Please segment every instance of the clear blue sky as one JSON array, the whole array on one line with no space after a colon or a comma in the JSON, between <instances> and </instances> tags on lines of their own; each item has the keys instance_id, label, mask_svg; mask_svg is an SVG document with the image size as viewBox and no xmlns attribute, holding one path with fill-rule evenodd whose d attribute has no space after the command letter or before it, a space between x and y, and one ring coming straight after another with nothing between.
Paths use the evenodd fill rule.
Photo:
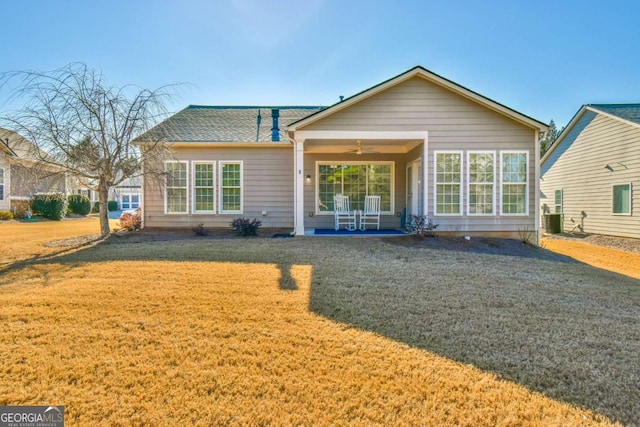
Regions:
<instances>
[{"instance_id":1,"label":"clear blue sky","mask_svg":"<svg viewBox=\"0 0 640 427\"><path fill-rule=\"evenodd\" d=\"M153 89L171 83L187 83L169 109L176 111L189 104L232 105L328 105L412 68L417 64L545 123L553 118L559 127L567 123L582 104L640 102L640 0L559 0L555 1L487 0L387 1L365 0L130 0L89 1L15 0L2 3L3 23L0 32L0 72L16 70L52 70L74 61L102 70L111 85L125 85L130 83ZM0 108L16 108L0 97Z\"/></svg>"}]
</instances>

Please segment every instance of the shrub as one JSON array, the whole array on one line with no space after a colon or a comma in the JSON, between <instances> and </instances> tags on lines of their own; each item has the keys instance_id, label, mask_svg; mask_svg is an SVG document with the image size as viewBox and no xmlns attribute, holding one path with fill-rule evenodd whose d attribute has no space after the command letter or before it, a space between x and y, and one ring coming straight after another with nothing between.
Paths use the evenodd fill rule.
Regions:
<instances>
[{"instance_id":1,"label":"shrub","mask_svg":"<svg viewBox=\"0 0 640 427\"><path fill-rule=\"evenodd\" d=\"M98 213L99 211L99 202L95 201L97 202L94 202L91 212L94 213Z\"/></svg>"},{"instance_id":2,"label":"shrub","mask_svg":"<svg viewBox=\"0 0 640 427\"><path fill-rule=\"evenodd\" d=\"M420 238L429 237L434 237L434 231L438 226L438 224L434 224L431 218L423 215L412 215L412 220L408 227L410 233Z\"/></svg>"},{"instance_id":3,"label":"shrub","mask_svg":"<svg viewBox=\"0 0 640 427\"><path fill-rule=\"evenodd\" d=\"M118 210L118 205L117 201L115 201L111 200L113 201L108 201L108 211L110 212Z\"/></svg>"},{"instance_id":4,"label":"shrub","mask_svg":"<svg viewBox=\"0 0 640 427\"><path fill-rule=\"evenodd\" d=\"M67 197L63 194L38 194L35 195L31 204L32 212L43 216L44 217L55 220L60 220L66 215L68 206Z\"/></svg>"},{"instance_id":5,"label":"shrub","mask_svg":"<svg viewBox=\"0 0 640 427\"><path fill-rule=\"evenodd\" d=\"M14 216L12 212L7 210L0 210L0 220L10 220L14 218Z\"/></svg>"},{"instance_id":6,"label":"shrub","mask_svg":"<svg viewBox=\"0 0 640 427\"><path fill-rule=\"evenodd\" d=\"M235 218L231 223L231 227L235 230L236 235L240 236L244 236L257 235L258 230L261 225L261 221L256 219L242 218Z\"/></svg>"},{"instance_id":7,"label":"shrub","mask_svg":"<svg viewBox=\"0 0 640 427\"><path fill-rule=\"evenodd\" d=\"M85 216L90 213L91 209L91 203L88 197L84 195L80 195L76 194L77 195L68 195L68 208L70 212L81 215Z\"/></svg>"},{"instance_id":8,"label":"shrub","mask_svg":"<svg viewBox=\"0 0 640 427\"><path fill-rule=\"evenodd\" d=\"M197 236L206 236L210 233L209 232L208 230L204 228L203 224L202 223L192 227L192 229L193 233Z\"/></svg>"},{"instance_id":9,"label":"shrub","mask_svg":"<svg viewBox=\"0 0 640 427\"><path fill-rule=\"evenodd\" d=\"M129 231L141 230L142 221L140 209L136 209L135 213L123 213L119 220L120 229L123 229Z\"/></svg>"}]
</instances>

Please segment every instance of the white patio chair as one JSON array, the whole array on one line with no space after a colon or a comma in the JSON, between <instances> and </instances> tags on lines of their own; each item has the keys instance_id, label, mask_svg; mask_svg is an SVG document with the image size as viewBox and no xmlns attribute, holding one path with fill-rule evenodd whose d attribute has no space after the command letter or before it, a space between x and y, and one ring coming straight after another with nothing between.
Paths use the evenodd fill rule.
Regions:
<instances>
[{"instance_id":1,"label":"white patio chair","mask_svg":"<svg viewBox=\"0 0 640 427\"><path fill-rule=\"evenodd\" d=\"M346 230L350 231L354 231L356 228L356 211L351 211L349 205L349 197L342 195L336 195L334 198L335 230L339 230L341 225L344 225Z\"/></svg>"},{"instance_id":2,"label":"white patio chair","mask_svg":"<svg viewBox=\"0 0 640 427\"><path fill-rule=\"evenodd\" d=\"M363 231L366 230L367 225L376 225L378 231L379 230L380 224L380 208L381 200L380 196L365 196L364 209L360 213L359 229Z\"/></svg>"}]
</instances>

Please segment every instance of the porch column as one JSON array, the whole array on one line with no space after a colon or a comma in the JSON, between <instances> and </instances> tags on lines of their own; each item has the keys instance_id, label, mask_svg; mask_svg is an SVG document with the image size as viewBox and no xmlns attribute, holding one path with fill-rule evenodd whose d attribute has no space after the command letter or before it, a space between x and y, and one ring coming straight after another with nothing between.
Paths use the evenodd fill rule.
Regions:
<instances>
[{"instance_id":1,"label":"porch column","mask_svg":"<svg viewBox=\"0 0 640 427\"><path fill-rule=\"evenodd\" d=\"M305 229L304 224L304 174L304 140L300 140L294 139L294 164L295 176L294 215L295 236L304 236Z\"/></svg>"},{"instance_id":2,"label":"porch column","mask_svg":"<svg viewBox=\"0 0 640 427\"><path fill-rule=\"evenodd\" d=\"M423 184L422 187L423 191L422 198L422 204L421 211L423 216L428 216L428 205L429 207L428 198L428 190L429 186L428 177L428 132L425 132L423 141L422 160L422 180Z\"/></svg>"}]
</instances>

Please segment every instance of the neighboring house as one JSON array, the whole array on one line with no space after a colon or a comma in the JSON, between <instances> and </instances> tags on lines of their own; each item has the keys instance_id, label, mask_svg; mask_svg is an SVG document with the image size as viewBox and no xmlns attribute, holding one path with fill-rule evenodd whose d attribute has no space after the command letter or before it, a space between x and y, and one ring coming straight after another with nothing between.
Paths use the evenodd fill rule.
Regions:
<instances>
[{"instance_id":1,"label":"neighboring house","mask_svg":"<svg viewBox=\"0 0 640 427\"><path fill-rule=\"evenodd\" d=\"M640 238L640 197L634 197L640 187L640 104L588 104L579 110L547 153L543 157L541 167L541 208L547 214L561 214L562 228L564 232L581 232L626 237Z\"/></svg>"},{"instance_id":2,"label":"neighboring house","mask_svg":"<svg viewBox=\"0 0 640 427\"><path fill-rule=\"evenodd\" d=\"M333 228L333 195L350 195L352 209L361 209L365 195L380 195L382 202L381 228L399 228L410 215L428 215L445 232L516 237L524 231L537 232L539 221L539 153L538 134L548 128L542 123L420 67L416 67L329 107L213 107L189 106L139 138L140 145L147 139L163 138L173 146L173 158L165 162L167 177L164 187L145 183L143 194L144 223L146 227L190 227L202 223L206 227L227 227L235 217L258 217L266 227L291 227L298 236L315 228Z\"/></svg>"},{"instance_id":3,"label":"neighboring house","mask_svg":"<svg viewBox=\"0 0 640 427\"><path fill-rule=\"evenodd\" d=\"M38 163L33 155L35 148L31 143L15 132L0 128L0 210L10 210L20 217L29 206L29 202L35 193L43 193L66 192L64 173L55 171Z\"/></svg>"},{"instance_id":4,"label":"neighboring house","mask_svg":"<svg viewBox=\"0 0 640 427\"><path fill-rule=\"evenodd\" d=\"M121 183L109 189L109 201L116 201L119 209L125 210L138 208L142 199L141 192L141 177L127 178ZM98 202L99 198L97 190L97 185L93 182L88 183L81 179L74 177L70 177L68 181L68 190L70 194L79 194L87 196L93 204Z\"/></svg>"}]
</instances>

